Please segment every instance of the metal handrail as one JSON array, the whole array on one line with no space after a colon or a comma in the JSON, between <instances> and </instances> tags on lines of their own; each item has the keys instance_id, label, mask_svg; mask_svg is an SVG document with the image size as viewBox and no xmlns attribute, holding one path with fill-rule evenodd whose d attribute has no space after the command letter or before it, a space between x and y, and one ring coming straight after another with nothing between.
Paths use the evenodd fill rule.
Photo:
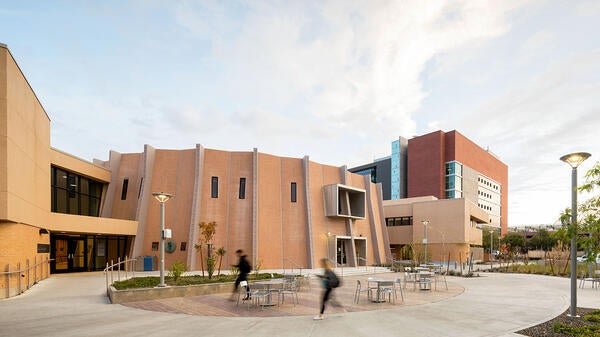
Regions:
<instances>
[{"instance_id":1,"label":"metal handrail","mask_svg":"<svg viewBox=\"0 0 600 337\"><path fill-rule=\"evenodd\" d=\"M300 271L300 275L302 275L302 271L303 267L294 261L288 258L284 258L283 268L283 272L285 275L285 261L287 261L291 263L292 264L291 273L295 272L294 271L294 266L298 268Z\"/></svg>"},{"instance_id":2,"label":"metal handrail","mask_svg":"<svg viewBox=\"0 0 600 337\"><path fill-rule=\"evenodd\" d=\"M360 261L364 261L365 263L365 271L368 271L368 266L369 268L368 263L369 261L365 258L359 256L358 258ZM376 266L372 265L373 267L373 272L377 271L376 270Z\"/></svg>"},{"instance_id":3,"label":"metal handrail","mask_svg":"<svg viewBox=\"0 0 600 337\"><path fill-rule=\"evenodd\" d=\"M107 292L108 295L110 286L114 283L114 279L113 274L116 268L117 276L117 281L121 281L121 266L124 266L123 270L124 274L124 280L135 277L135 265L132 266L131 264L136 262L136 259L129 259L125 255L125 260L121 261L120 257L118 258L117 263L114 263L114 260L111 260L111 264L106 263L106 267L103 271L105 275ZM109 281L109 273L110 275L110 284Z\"/></svg>"},{"instance_id":4,"label":"metal handrail","mask_svg":"<svg viewBox=\"0 0 600 337\"><path fill-rule=\"evenodd\" d=\"M37 268L40 265L48 264L55 259L50 259L46 257L46 259L39 262L37 262L37 257L34 257L34 264L29 267L29 259L26 259L26 263L27 267L25 269L21 269L21 262L17 262L17 270L11 271L10 268L10 264L6 265L8 270L0 273L0 275L7 275L7 298L10 297L10 293L11 275L15 274L19 274L18 281L17 296L23 292L21 288L21 278L27 278L26 287L25 291L30 288L30 270L34 268L34 280L33 284L37 283L38 279ZM44 269L42 266L41 276L43 280L45 274L45 278L49 277L50 272L49 267L46 269L46 273L44 273Z\"/></svg>"}]
</instances>

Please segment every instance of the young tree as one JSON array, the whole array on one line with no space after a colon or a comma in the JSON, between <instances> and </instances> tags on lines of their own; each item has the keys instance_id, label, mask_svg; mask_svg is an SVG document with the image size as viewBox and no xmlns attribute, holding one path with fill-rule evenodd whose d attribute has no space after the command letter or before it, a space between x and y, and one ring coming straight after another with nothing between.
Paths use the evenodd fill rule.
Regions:
<instances>
[{"instance_id":1,"label":"young tree","mask_svg":"<svg viewBox=\"0 0 600 337\"><path fill-rule=\"evenodd\" d=\"M220 276L220 274L222 263L223 256L225 255L227 251L223 248L225 247L220 247L220 248L216 250L216 253L219 257L218 272L218 276Z\"/></svg>"},{"instance_id":2,"label":"young tree","mask_svg":"<svg viewBox=\"0 0 600 337\"><path fill-rule=\"evenodd\" d=\"M210 263L211 256L212 250L212 240L216 232L217 223L213 221L207 223L202 221L199 225L200 233L199 242L195 244L195 248L199 251L200 255L202 274L204 278L204 260L202 248L204 244L206 244L207 250L207 267ZM210 272L208 276L213 276Z\"/></svg>"},{"instance_id":3,"label":"young tree","mask_svg":"<svg viewBox=\"0 0 600 337\"><path fill-rule=\"evenodd\" d=\"M579 224L581 231L589 234L582 237L580 237L582 245L586 248L587 252L588 262L595 262L595 258L600 252L600 194L597 193L578 206L579 218ZM600 162L596 162L594 166L585 174L586 181L578 190L589 193L592 193L600 189Z\"/></svg>"},{"instance_id":4,"label":"young tree","mask_svg":"<svg viewBox=\"0 0 600 337\"><path fill-rule=\"evenodd\" d=\"M522 252L526 246L526 241L524 236L518 233L514 232L510 232L501 239L501 243L505 245L507 249L511 259L514 260L514 256L520 252Z\"/></svg>"}]
</instances>

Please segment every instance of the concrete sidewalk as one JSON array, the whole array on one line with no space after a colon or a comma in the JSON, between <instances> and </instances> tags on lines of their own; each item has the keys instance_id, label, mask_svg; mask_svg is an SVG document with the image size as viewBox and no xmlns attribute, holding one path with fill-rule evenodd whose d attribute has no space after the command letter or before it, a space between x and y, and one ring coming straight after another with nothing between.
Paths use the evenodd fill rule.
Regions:
<instances>
[{"instance_id":1,"label":"concrete sidewalk","mask_svg":"<svg viewBox=\"0 0 600 337\"><path fill-rule=\"evenodd\" d=\"M482 273L480 278L448 278L449 282L466 290L462 294L437 302L415 305L398 305L381 310L329 314L324 321L313 321L311 316L263 317L223 317L176 314L143 310L109 304L105 295L104 278L100 272L54 276L41 282L25 294L0 302L0 336L159 336L163 337L180 334L198 336L375 336L519 336L513 332L552 318L566 310L569 304L569 280L564 278L514 274L492 274ZM578 290L578 303L580 307L600 308L600 290L588 288Z\"/></svg>"}]
</instances>

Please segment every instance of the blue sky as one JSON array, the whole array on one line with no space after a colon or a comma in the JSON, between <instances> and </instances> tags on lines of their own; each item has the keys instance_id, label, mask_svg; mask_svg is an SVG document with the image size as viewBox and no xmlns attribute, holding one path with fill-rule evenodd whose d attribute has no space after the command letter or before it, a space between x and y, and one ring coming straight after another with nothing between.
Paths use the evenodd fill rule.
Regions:
<instances>
[{"instance_id":1,"label":"blue sky","mask_svg":"<svg viewBox=\"0 0 600 337\"><path fill-rule=\"evenodd\" d=\"M561 155L577 151L591 152L593 157L581 166L583 172L600 159L600 146L596 136L600 128L600 1L583 1L171 1L0 1L0 42L7 44L52 120L52 146L86 159L108 159L108 151L142 152L144 143L159 148L192 148L198 143L210 148L247 151L256 147L262 152L294 157L309 155L312 160L333 165L358 165L391 153L391 140L439 130L456 130L499 156L509 167L509 225L553 223L561 210L570 205L570 168L558 160Z\"/></svg>"}]
</instances>

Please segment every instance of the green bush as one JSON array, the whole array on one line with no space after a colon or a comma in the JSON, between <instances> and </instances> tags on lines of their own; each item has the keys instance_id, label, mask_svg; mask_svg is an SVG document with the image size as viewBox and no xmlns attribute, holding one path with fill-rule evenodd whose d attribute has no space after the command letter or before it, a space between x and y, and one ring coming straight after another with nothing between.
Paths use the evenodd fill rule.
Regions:
<instances>
[{"instance_id":1,"label":"green bush","mask_svg":"<svg viewBox=\"0 0 600 337\"><path fill-rule=\"evenodd\" d=\"M207 258L207 268L208 278L211 279L214 273L216 265L216 258L213 256L211 256Z\"/></svg>"},{"instance_id":2,"label":"green bush","mask_svg":"<svg viewBox=\"0 0 600 337\"><path fill-rule=\"evenodd\" d=\"M238 275L229 275L221 274L220 276L212 279L199 275L181 276L176 280L170 277L165 279L165 283L170 286L182 286L200 284L219 283L234 282ZM155 276L151 276L147 277L137 277L122 281L113 282L113 286L118 290L141 288L150 288L158 286L159 282L159 277ZM272 274L266 273L256 274L254 273L247 276L249 281L256 280L270 279ZM281 278L284 276L280 274L273 274L273 277L277 278Z\"/></svg>"},{"instance_id":3,"label":"green bush","mask_svg":"<svg viewBox=\"0 0 600 337\"><path fill-rule=\"evenodd\" d=\"M590 313L586 315L584 315L583 319L589 322L600 323L600 310L596 310L596 311Z\"/></svg>"},{"instance_id":4,"label":"green bush","mask_svg":"<svg viewBox=\"0 0 600 337\"><path fill-rule=\"evenodd\" d=\"M184 262L178 261L173 263L169 272L168 277L174 278L173 279L176 283L177 281L183 273L187 271L187 268Z\"/></svg>"},{"instance_id":5,"label":"green bush","mask_svg":"<svg viewBox=\"0 0 600 337\"><path fill-rule=\"evenodd\" d=\"M581 337L595 337L599 336L600 332L600 326L594 325L588 325L577 327L562 323L556 323L553 327L553 332L558 333L574 336Z\"/></svg>"}]
</instances>

